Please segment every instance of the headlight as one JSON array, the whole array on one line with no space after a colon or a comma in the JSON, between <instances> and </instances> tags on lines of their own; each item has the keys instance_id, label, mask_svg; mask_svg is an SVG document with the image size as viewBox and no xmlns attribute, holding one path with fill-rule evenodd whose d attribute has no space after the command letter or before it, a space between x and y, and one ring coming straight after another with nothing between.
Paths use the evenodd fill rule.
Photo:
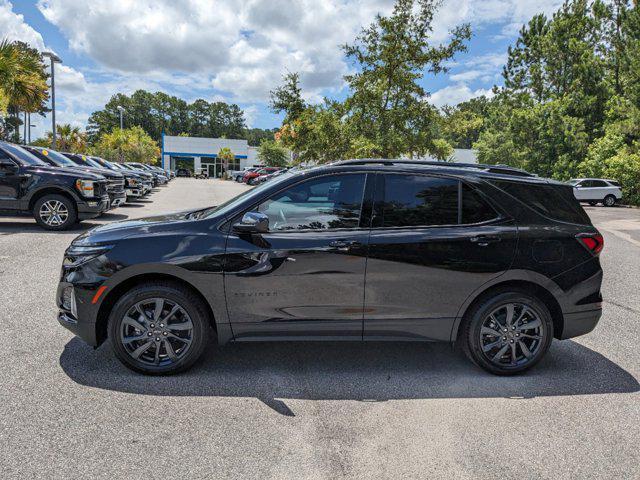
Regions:
<instances>
[{"instance_id":1,"label":"headlight","mask_svg":"<svg viewBox=\"0 0 640 480\"><path fill-rule=\"evenodd\" d=\"M76 187L82 196L89 197L94 197L94 182L90 180L78 179L76 181Z\"/></svg>"},{"instance_id":2,"label":"headlight","mask_svg":"<svg viewBox=\"0 0 640 480\"><path fill-rule=\"evenodd\" d=\"M127 177L127 182L128 186L133 187L137 185L138 185L138 181L134 178L129 177L128 179Z\"/></svg>"},{"instance_id":3,"label":"headlight","mask_svg":"<svg viewBox=\"0 0 640 480\"><path fill-rule=\"evenodd\" d=\"M111 249L114 245L76 245L72 244L65 253L63 265L66 266L76 266L80 265L105 253Z\"/></svg>"}]
</instances>

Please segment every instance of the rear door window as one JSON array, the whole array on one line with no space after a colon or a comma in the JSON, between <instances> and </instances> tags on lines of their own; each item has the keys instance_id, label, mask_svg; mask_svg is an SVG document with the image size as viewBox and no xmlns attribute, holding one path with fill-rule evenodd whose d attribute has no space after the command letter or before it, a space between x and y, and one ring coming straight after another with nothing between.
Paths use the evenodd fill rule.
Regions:
<instances>
[{"instance_id":1,"label":"rear door window","mask_svg":"<svg viewBox=\"0 0 640 480\"><path fill-rule=\"evenodd\" d=\"M387 228L394 227L453 225L458 224L458 180L406 174L383 174L379 176L383 184L381 188L383 192L382 201L378 203L374 226Z\"/></svg>"},{"instance_id":2,"label":"rear door window","mask_svg":"<svg viewBox=\"0 0 640 480\"><path fill-rule=\"evenodd\" d=\"M482 197L470 187L466 184L462 184L462 202L460 223L465 224L472 224L490 221L495 219L499 216L496 211L484 201Z\"/></svg>"}]
</instances>

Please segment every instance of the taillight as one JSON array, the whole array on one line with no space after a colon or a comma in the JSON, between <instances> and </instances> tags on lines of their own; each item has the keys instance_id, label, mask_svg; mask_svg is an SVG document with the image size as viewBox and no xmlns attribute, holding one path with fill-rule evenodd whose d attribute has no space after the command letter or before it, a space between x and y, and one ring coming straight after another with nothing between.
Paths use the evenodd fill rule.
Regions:
<instances>
[{"instance_id":1,"label":"taillight","mask_svg":"<svg viewBox=\"0 0 640 480\"><path fill-rule=\"evenodd\" d=\"M580 234L576 236L577 240L594 255L598 255L602 250L604 246L604 241L602 235L598 233L592 234L588 234Z\"/></svg>"}]
</instances>

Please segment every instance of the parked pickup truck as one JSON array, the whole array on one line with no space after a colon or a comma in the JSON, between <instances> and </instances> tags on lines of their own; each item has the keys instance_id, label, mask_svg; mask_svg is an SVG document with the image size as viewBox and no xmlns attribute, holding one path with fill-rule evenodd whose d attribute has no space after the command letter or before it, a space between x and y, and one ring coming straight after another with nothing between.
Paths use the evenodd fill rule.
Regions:
<instances>
[{"instance_id":1,"label":"parked pickup truck","mask_svg":"<svg viewBox=\"0 0 640 480\"><path fill-rule=\"evenodd\" d=\"M77 221L97 217L107 210L109 205L109 197L107 193L107 179L101 175L74 169L52 167L18 145L0 141L0 216L13 216L32 215L40 226L49 230L65 230L74 225Z\"/></svg>"}]
</instances>

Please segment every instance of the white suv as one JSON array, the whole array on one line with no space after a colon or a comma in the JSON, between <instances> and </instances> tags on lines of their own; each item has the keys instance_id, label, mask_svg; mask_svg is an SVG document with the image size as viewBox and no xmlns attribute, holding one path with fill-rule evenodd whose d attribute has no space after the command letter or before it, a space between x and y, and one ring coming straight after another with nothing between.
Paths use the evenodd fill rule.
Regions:
<instances>
[{"instance_id":1,"label":"white suv","mask_svg":"<svg viewBox=\"0 0 640 480\"><path fill-rule=\"evenodd\" d=\"M591 205L595 205L600 202L607 207L613 207L622 197L622 192L620 182L606 179L584 178L585 179L573 179L568 182L574 186L574 194L577 199L582 202L587 202Z\"/></svg>"}]
</instances>

